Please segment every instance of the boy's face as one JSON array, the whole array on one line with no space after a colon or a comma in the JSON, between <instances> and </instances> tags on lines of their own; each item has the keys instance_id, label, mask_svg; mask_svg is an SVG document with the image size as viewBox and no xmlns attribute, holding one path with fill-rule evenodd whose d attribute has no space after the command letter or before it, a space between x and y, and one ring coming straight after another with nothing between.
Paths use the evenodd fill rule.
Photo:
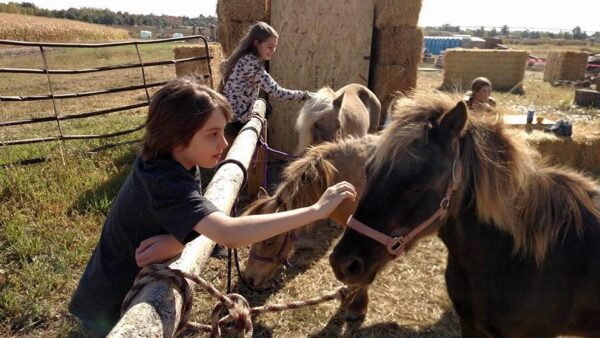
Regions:
<instances>
[{"instance_id":1,"label":"boy's face","mask_svg":"<svg viewBox=\"0 0 600 338\"><path fill-rule=\"evenodd\" d=\"M228 144L224 135L224 129L227 121L221 112L217 110L212 112L203 127L197 131L187 145L179 145L173 151L173 158L181 164L188 170L194 166L198 166L202 168L212 168L220 161L221 155Z\"/></svg>"},{"instance_id":2,"label":"boy's face","mask_svg":"<svg viewBox=\"0 0 600 338\"><path fill-rule=\"evenodd\" d=\"M258 53L259 58L265 61L271 60L272 57L276 50L278 42L278 38L273 36L261 43L258 43L258 41L255 41L255 45Z\"/></svg>"},{"instance_id":3,"label":"boy's face","mask_svg":"<svg viewBox=\"0 0 600 338\"><path fill-rule=\"evenodd\" d=\"M478 102L486 102L488 101L491 94L491 87L486 85L481 88L476 92L474 94L474 100Z\"/></svg>"}]
</instances>

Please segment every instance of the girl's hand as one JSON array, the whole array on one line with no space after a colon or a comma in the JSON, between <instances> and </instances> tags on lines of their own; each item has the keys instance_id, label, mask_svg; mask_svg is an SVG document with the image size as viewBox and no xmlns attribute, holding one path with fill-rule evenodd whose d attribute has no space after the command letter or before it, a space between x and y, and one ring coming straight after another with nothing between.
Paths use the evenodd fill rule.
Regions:
<instances>
[{"instance_id":1,"label":"girl's hand","mask_svg":"<svg viewBox=\"0 0 600 338\"><path fill-rule=\"evenodd\" d=\"M349 182L343 181L332 186L327 189L323 194L317 203L314 204L314 206L319 213L319 218L322 219L329 217L331 213L335 210L344 199L351 198L354 202L357 194L354 187Z\"/></svg>"},{"instance_id":2,"label":"girl's hand","mask_svg":"<svg viewBox=\"0 0 600 338\"><path fill-rule=\"evenodd\" d=\"M150 264L163 262L173 257L182 252L185 246L175 239L174 235L167 234L150 237L141 242L139 247L135 250L135 256L136 262L139 267L143 267Z\"/></svg>"}]
</instances>

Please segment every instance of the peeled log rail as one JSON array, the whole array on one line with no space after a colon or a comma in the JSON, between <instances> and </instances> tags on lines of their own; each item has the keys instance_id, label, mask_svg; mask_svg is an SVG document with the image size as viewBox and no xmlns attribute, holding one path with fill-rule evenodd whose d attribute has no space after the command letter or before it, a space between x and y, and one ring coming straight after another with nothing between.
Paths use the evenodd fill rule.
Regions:
<instances>
[{"instance_id":1,"label":"peeled log rail","mask_svg":"<svg viewBox=\"0 0 600 338\"><path fill-rule=\"evenodd\" d=\"M180 291L171 283L167 281L158 281L146 285L131 302L130 306L117 324L109 334L109 337L173 337L181 317L182 299ZM233 163L225 163L214 175L204 195L223 212L229 214L232 209L242 185L244 177L241 168ZM214 247L215 243L204 236L200 237L187 244L179 259L169 265L170 268L177 269L196 275L201 273ZM259 118L254 117L246 125L235 140L227 155L227 159L234 159L241 162L247 169L251 160L262 128L262 124ZM253 108L254 112L264 119L266 108L264 101L258 99Z\"/></svg>"}]
</instances>

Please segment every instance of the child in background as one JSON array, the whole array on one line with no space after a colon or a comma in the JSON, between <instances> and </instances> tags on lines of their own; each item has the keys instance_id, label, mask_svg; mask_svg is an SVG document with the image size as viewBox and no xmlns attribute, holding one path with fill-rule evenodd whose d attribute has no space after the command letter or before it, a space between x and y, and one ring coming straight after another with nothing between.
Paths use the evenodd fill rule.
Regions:
<instances>
[{"instance_id":1,"label":"child in background","mask_svg":"<svg viewBox=\"0 0 600 338\"><path fill-rule=\"evenodd\" d=\"M112 204L102 230L101 236L69 305L69 311L78 318L90 336L106 336L120 318L120 306L141 267L171 258L182 251L185 244L202 234L215 241L228 247L237 247L263 240L326 217L346 198L355 198L356 192L349 183L343 182L328 188L318 202L309 207L273 214L247 216L234 218L224 214L202 195L198 167L212 168L218 163L227 143L224 137L224 129L232 113L230 105L223 96L209 88L186 79L180 79L170 82L152 97L146 122L146 133L142 150L135 160L133 168Z\"/></svg>"},{"instance_id":2,"label":"child in background","mask_svg":"<svg viewBox=\"0 0 600 338\"><path fill-rule=\"evenodd\" d=\"M492 110L496 105L495 100L490 96L492 91L492 84L490 80L484 77L478 77L472 81L471 86L471 91L467 93L466 100L468 108L473 111L478 112L488 112Z\"/></svg>"},{"instance_id":3,"label":"child in background","mask_svg":"<svg viewBox=\"0 0 600 338\"><path fill-rule=\"evenodd\" d=\"M226 129L227 136L233 139L244 125L251 117L252 105L258 98L260 88L269 94L281 100L306 100L314 95L308 91L291 90L280 87L265 69L264 62L271 60L276 50L278 42L278 34L269 24L262 22L258 22L251 26L248 32L242 39L224 64L223 79L220 89L233 107L233 117Z\"/></svg>"}]
</instances>

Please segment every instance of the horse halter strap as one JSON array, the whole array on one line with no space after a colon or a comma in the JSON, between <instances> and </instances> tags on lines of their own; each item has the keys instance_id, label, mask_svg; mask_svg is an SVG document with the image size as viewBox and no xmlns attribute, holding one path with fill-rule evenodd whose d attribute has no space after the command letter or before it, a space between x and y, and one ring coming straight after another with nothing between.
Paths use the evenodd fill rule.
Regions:
<instances>
[{"instance_id":1,"label":"horse halter strap","mask_svg":"<svg viewBox=\"0 0 600 338\"><path fill-rule=\"evenodd\" d=\"M282 264L289 268L291 265L288 259L282 256L283 251L287 245L288 241L295 242L297 238L293 230L292 230L287 233L286 234L283 242L277 254L273 257L267 257L259 255L255 253L251 250L249 251L249 255L251 258L261 262L277 264L278 263Z\"/></svg>"},{"instance_id":2,"label":"horse halter strap","mask_svg":"<svg viewBox=\"0 0 600 338\"><path fill-rule=\"evenodd\" d=\"M447 213L450 204L450 200L453 194L458 188L462 175L462 166L460 160L460 151L457 150L452 169L452 178L448 185L444 196L440 202L439 207L432 215L404 236L399 236L387 235L380 232L357 220L351 216L348 221L347 226L363 235L372 239L380 243L386 247L389 253L397 258L405 252L405 248L408 243L435 221L440 218L444 217Z\"/></svg>"}]
</instances>

